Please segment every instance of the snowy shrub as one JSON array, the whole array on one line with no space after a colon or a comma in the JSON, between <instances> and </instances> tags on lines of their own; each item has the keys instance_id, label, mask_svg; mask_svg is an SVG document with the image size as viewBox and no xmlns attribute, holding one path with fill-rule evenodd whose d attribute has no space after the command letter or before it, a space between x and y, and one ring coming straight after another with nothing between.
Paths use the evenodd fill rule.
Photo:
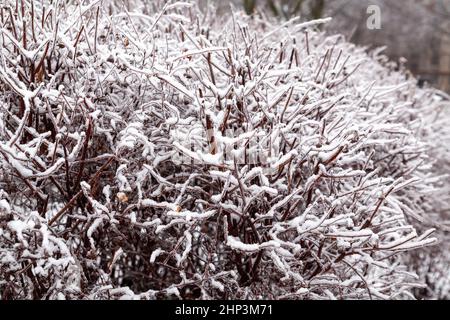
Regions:
<instances>
[{"instance_id":1,"label":"snowy shrub","mask_svg":"<svg viewBox=\"0 0 450 320\"><path fill-rule=\"evenodd\" d=\"M425 286L408 264L408 252L437 243L432 230L438 215L435 206L443 181L433 168L432 148L441 126L434 126L447 99L431 89L417 89L415 79L377 52L370 53L345 41L341 36L326 36L316 28L330 19L300 23L296 18L283 24L238 12L222 19L198 10L195 3L161 3L146 1L54 1L8 0L1 9L0 106L0 289L1 298L54 299L167 299L171 298L194 299L380 299L413 298L413 291Z\"/></svg>"}]
</instances>

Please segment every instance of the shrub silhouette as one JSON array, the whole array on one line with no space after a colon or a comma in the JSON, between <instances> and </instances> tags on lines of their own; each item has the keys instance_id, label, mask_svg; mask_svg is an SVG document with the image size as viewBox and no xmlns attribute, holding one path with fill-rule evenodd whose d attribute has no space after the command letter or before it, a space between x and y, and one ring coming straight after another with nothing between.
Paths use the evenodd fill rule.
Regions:
<instances>
[{"instance_id":1,"label":"shrub silhouette","mask_svg":"<svg viewBox=\"0 0 450 320\"><path fill-rule=\"evenodd\" d=\"M441 181L433 169L431 132L444 102L433 89L417 89L415 80L377 52L368 53L339 36L327 36L315 28L329 19L299 23L297 18L283 24L238 12L221 19L199 10L195 4L132 1L127 9L112 0L81 5L71 1L57 2L9 1L2 11L0 133L0 290L3 299L119 299L219 298L260 299L387 299L412 297L413 290L423 286L405 262L406 252L437 243L428 227L435 220L426 209L435 202L436 187Z\"/></svg>"}]
</instances>

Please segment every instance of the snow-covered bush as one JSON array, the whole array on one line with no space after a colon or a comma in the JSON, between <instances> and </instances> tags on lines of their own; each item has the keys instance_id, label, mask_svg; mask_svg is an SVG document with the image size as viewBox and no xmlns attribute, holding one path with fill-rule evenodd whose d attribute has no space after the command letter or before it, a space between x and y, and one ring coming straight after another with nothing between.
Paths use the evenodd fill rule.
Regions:
<instances>
[{"instance_id":1,"label":"snow-covered bush","mask_svg":"<svg viewBox=\"0 0 450 320\"><path fill-rule=\"evenodd\" d=\"M315 28L329 19L301 23L295 19L283 24L237 12L223 19L199 11L194 3L161 3L145 1L59 1L9 1L1 8L0 105L0 290L1 298L66 299L166 298L384 299L413 297L412 291L424 285L404 262L408 252L437 242L428 228L436 220L432 210L441 179L433 171L432 138L442 126L434 127L437 114L447 102L437 91L416 88L416 80L377 52L369 53L337 36L326 36Z\"/></svg>"}]
</instances>

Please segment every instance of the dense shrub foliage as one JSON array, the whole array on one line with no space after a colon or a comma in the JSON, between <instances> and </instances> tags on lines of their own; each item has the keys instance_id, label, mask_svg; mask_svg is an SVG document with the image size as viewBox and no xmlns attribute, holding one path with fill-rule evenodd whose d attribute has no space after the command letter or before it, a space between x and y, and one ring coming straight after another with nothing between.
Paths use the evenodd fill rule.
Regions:
<instances>
[{"instance_id":1,"label":"dense shrub foliage","mask_svg":"<svg viewBox=\"0 0 450 320\"><path fill-rule=\"evenodd\" d=\"M297 18L283 24L238 12L220 18L198 9L195 3L136 1L48 1L8 0L1 9L0 104L0 289L1 298L54 299L155 299L181 298L186 299L381 299L412 298L428 284L414 272L423 272L422 260L410 255L438 242L433 234L445 210L445 180L435 163L446 151L435 147L445 143L445 108L448 98L433 89L419 89L413 76L377 52L368 53L339 36L327 36L317 28L329 19L299 23ZM442 276L435 276L428 283L440 283L445 288Z\"/></svg>"}]
</instances>

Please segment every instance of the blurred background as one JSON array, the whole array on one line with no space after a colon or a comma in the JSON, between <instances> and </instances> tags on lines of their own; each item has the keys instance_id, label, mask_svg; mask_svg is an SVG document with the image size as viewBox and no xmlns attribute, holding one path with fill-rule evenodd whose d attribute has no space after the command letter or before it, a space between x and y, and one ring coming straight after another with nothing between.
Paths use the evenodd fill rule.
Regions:
<instances>
[{"instance_id":1,"label":"blurred background","mask_svg":"<svg viewBox=\"0 0 450 320\"><path fill-rule=\"evenodd\" d=\"M406 66L417 78L421 86L426 83L450 93L450 0L404 0L400 1L388 0L203 0L204 4L212 2L220 13L226 13L232 4L235 8L243 9L249 14L261 11L278 17L285 20L299 15L303 20L325 17L333 17L333 21L325 27L327 32L344 34L349 41L366 46L370 49L386 46L385 54L395 61L405 61ZM378 5L381 10L381 30L368 30L367 25L367 20L369 16L366 9L371 5Z\"/></svg>"}]
</instances>

